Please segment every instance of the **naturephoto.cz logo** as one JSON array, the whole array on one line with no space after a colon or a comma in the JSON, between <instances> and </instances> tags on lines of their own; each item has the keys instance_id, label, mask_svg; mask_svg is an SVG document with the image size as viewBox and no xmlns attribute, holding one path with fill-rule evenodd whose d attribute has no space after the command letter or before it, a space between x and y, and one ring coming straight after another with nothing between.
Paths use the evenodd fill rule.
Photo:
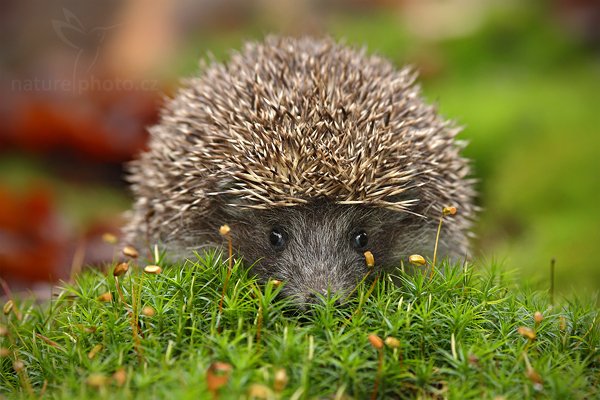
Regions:
<instances>
[{"instance_id":1,"label":"naturephoto.cz logo","mask_svg":"<svg viewBox=\"0 0 600 400\"><path fill-rule=\"evenodd\" d=\"M158 85L156 80L142 80L111 78L99 78L94 75L94 68L101 56L102 47L109 32L121 25L117 24L108 26L86 27L78 17L70 10L63 8L63 19L56 19L51 21L54 32L63 45L73 49L74 59L69 79L45 79L34 77L29 79L13 80L11 86L13 91L31 92L46 91L61 91L79 94L89 91L127 91L136 90L151 91L157 89Z\"/></svg>"}]
</instances>

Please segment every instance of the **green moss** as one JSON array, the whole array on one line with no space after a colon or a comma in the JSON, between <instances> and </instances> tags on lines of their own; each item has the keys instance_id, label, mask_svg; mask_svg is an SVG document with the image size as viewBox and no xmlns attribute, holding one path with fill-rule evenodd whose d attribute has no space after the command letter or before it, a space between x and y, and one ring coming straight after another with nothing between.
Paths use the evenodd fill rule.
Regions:
<instances>
[{"instance_id":1,"label":"green moss","mask_svg":"<svg viewBox=\"0 0 600 400\"><path fill-rule=\"evenodd\" d=\"M45 384L47 398L126 398L134 397L165 398L208 398L207 371L216 360L233 366L228 383L220 389L221 399L247 396L253 385L260 384L272 389L276 370L285 368L289 381L280 398L333 398L345 394L356 398L370 397L378 374L378 354L368 341L368 334L399 339L399 349L384 347L378 398L413 398L417 396L459 398L529 397L588 398L599 396L600 334L593 302L572 301L551 307L547 294L517 288L498 268L491 266L474 273L474 267L446 266L446 275L410 277L398 272L401 287L395 287L387 276L380 277L369 295L370 284L361 285L345 307L334 306L334 299L325 299L303 315L294 315L288 301L275 299L280 289L272 284L260 285L236 263L224 297L222 312L218 309L228 268L216 253L208 253L183 266L166 266L160 275L150 275L133 268L119 284L128 307L120 299L110 267L107 275L92 270L84 273L73 285L66 285L49 303L17 302L21 320L12 312L1 318L10 335L0 338L0 347L9 348L11 355L0 359L0 394L10 397L32 397L26 388L29 383L36 396ZM537 330L537 339L531 342L517 332L522 325ZM525 356L543 382L537 387L527 374ZM111 376L122 367L128 376L123 386L118 386ZM12 370L15 357L25 364L21 378ZM112 293L113 302L100 302L97 297L106 292ZM143 306L150 306L156 311L152 317L140 313ZM533 312L542 311L544 319L536 328ZM135 341L132 328L139 321L139 345ZM107 380L97 387L91 384L90 376ZM102 347L92 359L88 354L99 343Z\"/></svg>"}]
</instances>

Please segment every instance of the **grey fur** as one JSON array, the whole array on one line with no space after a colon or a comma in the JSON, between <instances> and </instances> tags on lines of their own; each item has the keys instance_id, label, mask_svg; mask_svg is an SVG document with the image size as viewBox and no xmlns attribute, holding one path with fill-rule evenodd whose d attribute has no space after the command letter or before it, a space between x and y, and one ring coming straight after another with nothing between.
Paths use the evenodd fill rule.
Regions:
<instances>
[{"instance_id":1,"label":"grey fur","mask_svg":"<svg viewBox=\"0 0 600 400\"><path fill-rule=\"evenodd\" d=\"M386 60L324 39L268 37L264 43L249 43L226 64L213 63L205 68L200 77L189 79L163 112L161 122L151 129L149 149L130 165L132 187L136 200L125 230L125 238L133 244L163 243L171 253L184 257L202 246L223 244L217 228L224 223L230 224L235 247L249 263L257 262L253 270L263 279L271 277L286 281L286 293L304 301L311 293L327 291L346 292L368 272L362 252L351 248L351 234L362 228L369 234L369 249L373 252L378 266L396 266L411 253L431 254L438 218L443 206L456 205L460 213L446 221L440 255L461 256L467 251L468 233L475 209L472 203L474 192L468 162L459 154L464 144L454 139L459 129L422 101L411 69L396 69ZM277 225L289 234L285 249L276 252L269 243L269 231Z\"/></svg>"}]
</instances>

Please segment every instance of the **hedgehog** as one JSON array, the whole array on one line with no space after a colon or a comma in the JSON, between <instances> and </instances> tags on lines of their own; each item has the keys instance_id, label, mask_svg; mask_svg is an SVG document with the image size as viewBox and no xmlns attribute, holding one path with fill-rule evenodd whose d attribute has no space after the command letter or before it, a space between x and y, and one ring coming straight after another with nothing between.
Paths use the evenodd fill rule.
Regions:
<instances>
[{"instance_id":1,"label":"hedgehog","mask_svg":"<svg viewBox=\"0 0 600 400\"><path fill-rule=\"evenodd\" d=\"M282 293L300 304L313 303L321 294L349 294L358 283L374 271L366 265L364 253L370 250L376 261L376 272L396 268L412 254L432 255L441 208L453 204L460 212L445 223L437 254L453 258L465 256L475 209L469 161L461 155L465 142L455 139L461 127L439 116L434 106L424 103L412 67L396 68L384 58L327 38L291 38L271 36L260 42L247 43L224 64L213 60L202 64L200 75L183 81L178 93L164 106L159 123L150 129L148 149L129 165L129 178L135 201L124 231L125 241L136 245L159 244L174 258L185 258L204 248L224 245L218 228L227 223L234 248L261 281L275 279L284 282Z\"/></svg>"}]
</instances>

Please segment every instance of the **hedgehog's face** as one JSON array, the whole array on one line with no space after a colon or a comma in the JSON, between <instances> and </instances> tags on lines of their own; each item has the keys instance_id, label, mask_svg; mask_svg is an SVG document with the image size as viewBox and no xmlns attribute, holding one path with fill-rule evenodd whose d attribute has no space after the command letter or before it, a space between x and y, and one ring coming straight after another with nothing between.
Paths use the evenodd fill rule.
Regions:
<instances>
[{"instance_id":1,"label":"hedgehog's face","mask_svg":"<svg viewBox=\"0 0 600 400\"><path fill-rule=\"evenodd\" d=\"M328 202L320 202L310 205L276 209L271 211L247 211L238 214L231 224L234 243L246 261L255 264L254 270L261 280L276 279L285 282L283 294L291 297L300 305L313 302L321 295L334 294L343 297L351 292L357 284L372 272L366 264L364 252L368 250L373 253L377 266L398 266L403 253L398 247L404 242L409 246L400 227L402 223L409 223L407 215L387 210L353 206L336 205ZM407 229L406 237L414 237L414 233L410 236Z\"/></svg>"}]
</instances>

